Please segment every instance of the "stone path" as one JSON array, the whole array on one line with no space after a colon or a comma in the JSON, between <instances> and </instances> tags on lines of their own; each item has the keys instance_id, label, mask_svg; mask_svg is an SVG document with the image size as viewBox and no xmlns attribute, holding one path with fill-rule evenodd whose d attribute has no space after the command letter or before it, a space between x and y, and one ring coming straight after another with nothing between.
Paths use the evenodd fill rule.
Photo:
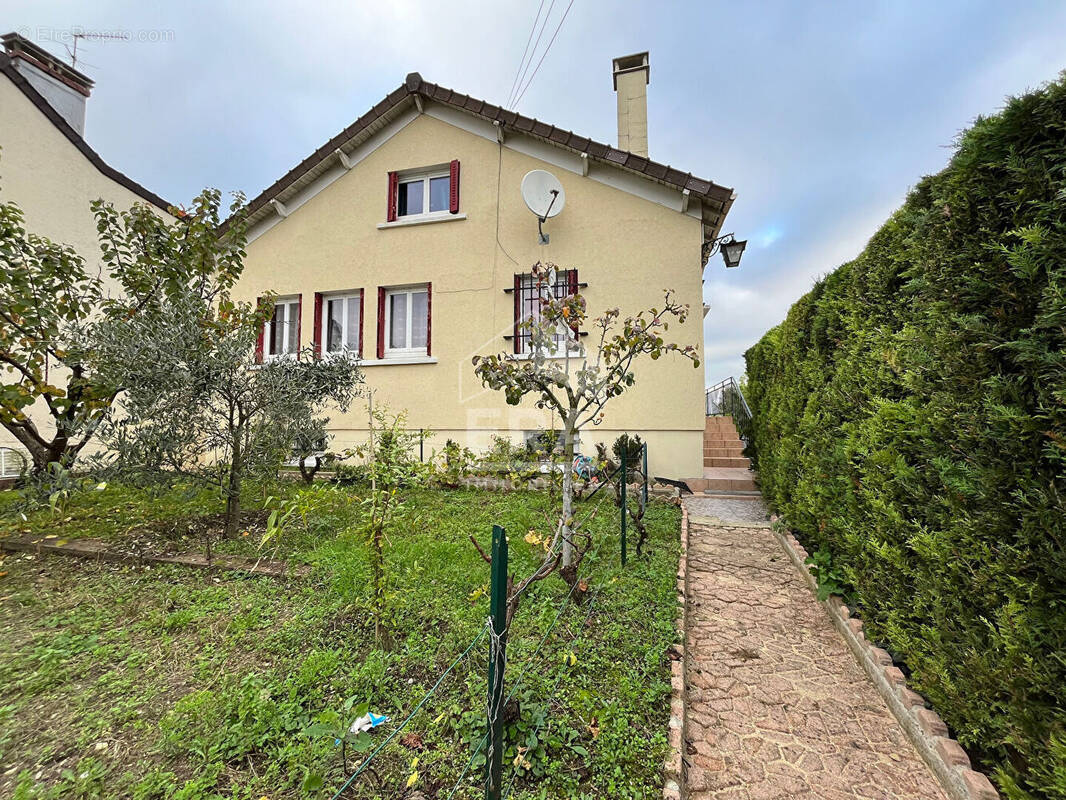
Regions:
<instances>
[{"instance_id":1,"label":"stone path","mask_svg":"<svg viewBox=\"0 0 1066 800\"><path fill-rule=\"evenodd\" d=\"M769 529L764 508L759 500L724 501L698 496L684 500L689 513L686 675L686 781L689 800L842 800L846 798L935 799L947 797L930 772Z\"/></svg>"}]
</instances>

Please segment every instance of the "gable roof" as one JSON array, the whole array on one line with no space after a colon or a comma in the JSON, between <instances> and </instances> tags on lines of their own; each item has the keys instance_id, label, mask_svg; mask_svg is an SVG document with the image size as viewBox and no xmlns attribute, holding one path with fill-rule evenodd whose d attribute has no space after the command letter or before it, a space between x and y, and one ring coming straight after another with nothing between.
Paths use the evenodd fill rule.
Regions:
<instances>
[{"instance_id":1,"label":"gable roof","mask_svg":"<svg viewBox=\"0 0 1066 800\"><path fill-rule=\"evenodd\" d=\"M405 82L362 116L324 144L250 201L248 208L249 222L257 221L274 200L284 201L287 190L302 188L324 171L323 165L335 159L338 149L357 147L413 105L421 109L421 100L425 99L448 106L499 125L503 132L511 131L523 134L575 153L586 154L590 161L606 164L689 194L701 202L705 244L714 240L718 235L735 197L733 190L649 159L593 140L424 80L418 72L407 74Z\"/></svg>"},{"instance_id":2,"label":"gable roof","mask_svg":"<svg viewBox=\"0 0 1066 800\"><path fill-rule=\"evenodd\" d=\"M33 104L85 157L100 173L132 192L147 202L167 212L170 204L132 179L107 164L102 159L52 106L28 81L25 77L15 66L10 56L0 53L0 72L8 78Z\"/></svg>"}]
</instances>

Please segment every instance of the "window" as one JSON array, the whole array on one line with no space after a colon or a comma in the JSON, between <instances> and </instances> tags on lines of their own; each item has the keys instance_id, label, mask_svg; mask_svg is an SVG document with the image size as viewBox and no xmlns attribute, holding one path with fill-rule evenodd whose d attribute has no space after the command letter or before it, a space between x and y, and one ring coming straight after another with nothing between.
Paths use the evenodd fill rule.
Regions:
<instances>
[{"instance_id":1,"label":"window","mask_svg":"<svg viewBox=\"0 0 1066 800\"><path fill-rule=\"evenodd\" d=\"M422 177L399 181L397 213L399 217L419 215L426 213L448 213L450 209L449 199L450 193L450 177L446 173L442 175Z\"/></svg>"},{"instance_id":2,"label":"window","mask_svg":"<svg viewBox=\"0 0 1066 800\"><path fill-rule=\"evenodd\" d=\"M272 358L296 354L299 349L299 339L301 299L298 297L281 299L275 302L273 315L264 325L262 353L268 358Z\"/></svg>"},{"instance_id":3,"label":"window","mask_svg":"<svg viewBox=\"0 0 1066 800\"><path fill-rule=\"evenodd\" d=\"M0 447L0 478L15 478L20 477L27 467L27 462L25 457L18 451L11 448L4 447Z\"/></svg>"},{"instance_id":4,"label":"window","mask_svg":"<svg viewBox=\"0 0 1066 800\"><path fill-rule=\"evenodd\" d=\"M441 166L403 173L389 172L389 192L387 221L392 222L402 219L413 219L458 214L459 194L459 164L457 160Z\"/></svg>"},{"instance_id":5,"label":"window","mask_svg":"<svg viewBox=\"0 0 1066 800\"><path fill-rule=\"evenodd\" d=\"M321 326L318 332L319 351L325 354L347 351L360 355L362 347L362 291L333 295L324 295L320 297Z\"/></svg>"},{"instance_id":6,"label":"window","mask_svg":"<svg viewBox=\"0 0 1066 800\"><path fill-rule=\"evenodd\" d=\"M561 270L556 272L554 283L543 283L539 288L533 275L515 275L514 296L514 331L515 353L530 353L531 331L524 325L532 319L535 324L541 320L541 292L551 293L556 299L561 299L577 292L577 270ZM560 326L554 337L555 345L552 352L558 352L562 350L564 342L569 341L572 350L576 343L575 332L566 326Z\"/></svg>"},{"instance_id":7,"label":"window","mask_svg":"<svg viewBox=\"0 0 1066 800\"><path fill-rule=\"evenodd\" d=\"M429 340L429 285L413 287L386 289L384 295L384 309L385 355L394 354L428 354Z\"/></svg>"}]
</instances>

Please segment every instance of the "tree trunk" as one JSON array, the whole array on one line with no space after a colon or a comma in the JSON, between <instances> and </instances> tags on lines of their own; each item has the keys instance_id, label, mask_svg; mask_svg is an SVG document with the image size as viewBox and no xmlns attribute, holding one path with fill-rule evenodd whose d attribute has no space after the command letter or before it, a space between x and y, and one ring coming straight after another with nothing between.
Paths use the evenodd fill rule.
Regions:
<instances>
[{"instance_id":1,"label":"tree trunk","mask_svg":"<svg viewBox=\"0 0 1066 800\"><path fill-rule=\"evenodd\" d=\"M561 527L562 549L561 568L566 569L572 566L574 560L573 529L573 480L574 434L573 423L572 419L566 419L564 427L564 455L562 489L562 514Z\"/></svg>"},{"instance_id":2,"label":"tree trunk","mask_svg":"<svg viewBox=\"0 0 1066 800\"><path fill-rule=\"evenodd\" d=\"M240 498L243 451L242 450L242 430L238 428L233 437L231 458L227 485L224 538L236 538L240 515Z\"/></svg>"},{"instance_id":3,"label":"tree trunk","mask_svg":"<svg viewBox=\"0 0 1066 800\"><path fill-rule=\"evenodd\" d=\"M371 538L372 586L375 632L375 639L379 647L387 649L387 636L384 623L385 603L385 592L383 531L381 525L375 523L372 532Z\"/></svg>"}]
</instances>

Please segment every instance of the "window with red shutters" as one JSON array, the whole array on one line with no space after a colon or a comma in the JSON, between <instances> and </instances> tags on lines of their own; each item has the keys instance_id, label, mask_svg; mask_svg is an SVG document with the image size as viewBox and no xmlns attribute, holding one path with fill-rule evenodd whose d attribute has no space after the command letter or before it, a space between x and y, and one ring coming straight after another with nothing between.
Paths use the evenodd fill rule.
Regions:
<instances>
[{"instance_id":1,"label":"window with red shutters","mask_svg":"<svg viewBox=\"0 0 1066 800\"><path fill-rule=\"evenodd\" d=\"M459 213L460 195L460 167L458 159L449 163L429 168L389 173L389 188L387 212L387 222L441 218L445 218Z\"/></svg>"}]
</instances>

